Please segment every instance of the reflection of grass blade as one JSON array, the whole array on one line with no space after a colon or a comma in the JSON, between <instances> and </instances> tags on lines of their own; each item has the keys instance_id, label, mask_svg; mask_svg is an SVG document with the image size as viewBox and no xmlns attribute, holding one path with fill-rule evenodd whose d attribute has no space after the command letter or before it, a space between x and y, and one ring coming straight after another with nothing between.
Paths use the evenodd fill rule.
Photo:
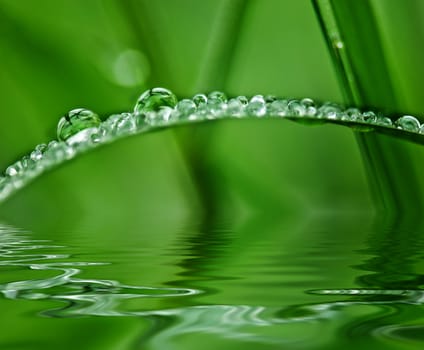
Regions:
<instances>
[{"instance_id":1,"label":"reflection of grass blade","mask_svg":"<svg viewBox=\"0 0 424 350\"><path fill-rule=\"evenodd\" d=\"M318 15L341 82L342 87L348 104L353 104L363 107L373 106L386 111L398 110L395 96L390 78L390 71L385 60L378 29L371 4L368 0L360 1L350 1L312 0ZM407 150L398 143L375 134L359 134L358 138L368 175L370 186L374 194L377 207L393 214L406 207L412 201L416 203L420 201L419 197L409 191L405 191L404 183L412 184L416 183L414 174ZM400 182L397 174L399 166L403 169L403 178Z\"/></svg>"}]
</instances>

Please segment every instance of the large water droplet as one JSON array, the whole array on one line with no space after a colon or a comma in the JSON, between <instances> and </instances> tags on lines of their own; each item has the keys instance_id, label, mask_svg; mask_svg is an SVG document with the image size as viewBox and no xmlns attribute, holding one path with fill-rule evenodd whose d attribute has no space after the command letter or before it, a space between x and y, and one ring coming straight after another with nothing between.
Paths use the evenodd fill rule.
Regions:
<instances>
[{"instance_id":1,"label":"large water droplet","mask_svg":"<svg viewBox=\"0 0 424 350\"><path fill-rule=\"evenodd\" d=\"M412 132L418 132L420 129L420 123L417 118L414 117L409 115L407 115L400 117L396 122L396 126L401 129Z\"/></svg>"},{"instance_id":2,"label":"large water droplet","mask_svg":"<svg viewBox=\"0 0 424 350\"><path fill-rule=\"evenodd\" d=\"M162 88L158 87L156 88L150 89L141 94L141 96L139 97L134 109L134 113L138 115L144 115L150 112L155 112L159 111L163 107L169 107L174 108L178 101L175 95L169 90Z\"/></svg>"},{"instance_id":3,"label":"large water droplet","mask_svg":"<svg viewBox=\"0 0 424 350\"><path fill-rule=\"evenodd\" d=\"M72 110L60 119L58 124L57 131L57 136L59 140L63 141L67 140L81 131L87 129L96 127L100 125L101 121L97 114L89 110L80 108Z\"/></svg>"}]
</instances>

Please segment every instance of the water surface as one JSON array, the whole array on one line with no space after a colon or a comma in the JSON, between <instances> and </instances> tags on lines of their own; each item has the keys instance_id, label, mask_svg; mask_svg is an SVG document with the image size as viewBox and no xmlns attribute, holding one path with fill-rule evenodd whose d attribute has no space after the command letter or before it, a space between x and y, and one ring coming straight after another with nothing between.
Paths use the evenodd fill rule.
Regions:
<instances>
[{"instance_id":1,"label":"water surface","mask_svg":"<svg viewBox=\"0 0 424 350\"><path fill-rule=\"evenodd\" d=\"M65 230L61 233L40 230L35 232L2 224L0 231L1 326L0 349L166 349L217 349L327 349L367 347L377 349L420 349L424 341L422 278L420 273L423 263L421 229L411 225L376 223L365 217L332 215L302 221L258 216L232 222L215 222L207 225L172 222L173 232L165 239L152 230L152 235L122 232L117 236L105 235L103 240L97 239L98 235L83 229Z\"/></svg>"}]
</instances>

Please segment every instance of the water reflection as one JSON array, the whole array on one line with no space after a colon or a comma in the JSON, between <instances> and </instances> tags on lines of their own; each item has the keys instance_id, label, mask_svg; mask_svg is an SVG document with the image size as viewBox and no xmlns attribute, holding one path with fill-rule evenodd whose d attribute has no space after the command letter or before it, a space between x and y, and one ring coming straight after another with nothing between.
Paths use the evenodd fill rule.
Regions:
<instances>
[{"instance_id":1,"label":"water reflection","mask_svg":"<svg viewBox=\"0 0 424 350\"><path fill-rule=\"evenodd\" d=\"M88 256L85 261L77 261L69 247L53 242L33 239L33 235L4 225L0 227L0 270L5 273L0 281L0 291L4 297L0 302L3 306L8 299L36 302L49 301L54 303L31 317L64 318L120 317L148 321L149 328L141 328L133 347L158 349L187 348L196 343L194 338L218 347L222 342L227 346L246 344L268 348L280 347L315 348L369 346L388 341L392 343L409 341L414 344L422 342L424 292L421 288L422 247L424 242L419 229L383 233L367 223L352 225L352 219L336 221L332 219L299 224L252 220L231 228L229 224L222 224L200 232L195 227L176 235L173 245L163 248L163 256L172 255L178 268L172 279L163 282L164 286L155 286L147 281L145 285L131 285L107 278L108 274L98 268L110 266L108 262L100 262ZM103 278L83 278L84 274L91 269ZM159 258L146 268L162 269L163 265ZM124 259L126 250L120 247L119 251ZM147 300L157 300L156 305L148 304ZM135 243L126 241L128 247Z\"/></svg>"}]
</instances>

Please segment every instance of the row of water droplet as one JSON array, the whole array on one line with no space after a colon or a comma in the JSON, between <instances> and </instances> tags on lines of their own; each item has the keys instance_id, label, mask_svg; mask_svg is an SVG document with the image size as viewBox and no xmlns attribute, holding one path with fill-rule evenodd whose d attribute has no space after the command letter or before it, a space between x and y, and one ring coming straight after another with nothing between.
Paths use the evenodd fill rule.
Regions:
<instances>
[{"instance_id":1,"label":"row of water droplet","mask_svg":"<svg viewBox=\"0 0 424 350\"><path fill-rule=\"evenodd\" d=\"M37 145L33 151L7 168L0 178L0 202L8 197L14 192L42 173L70 159L83 152L126 136L168 126L193 122L226 118L285 118L295 120L322 121L337 122L354 127L358 130L370 130L375 126L396 129L405 132L424 134L424 127L416 117L406 115L399 118L394 121L386 116L370 111L363 112L356 108L343 109L340 105L332 103L317 104L311 98L297 99L285 99L270 95L256 95L250 98L243 96L228 99L223 92L213 92L207 95L203 94L196 94L193 98L178 100L172 92L163 88L154 88L146 91L140 96L133 111L109 116L106 120L102 121L96 113L85 109L74 109L60 119L57 130L57 139L47 144Z\"/></svg>"}]
</instances>

